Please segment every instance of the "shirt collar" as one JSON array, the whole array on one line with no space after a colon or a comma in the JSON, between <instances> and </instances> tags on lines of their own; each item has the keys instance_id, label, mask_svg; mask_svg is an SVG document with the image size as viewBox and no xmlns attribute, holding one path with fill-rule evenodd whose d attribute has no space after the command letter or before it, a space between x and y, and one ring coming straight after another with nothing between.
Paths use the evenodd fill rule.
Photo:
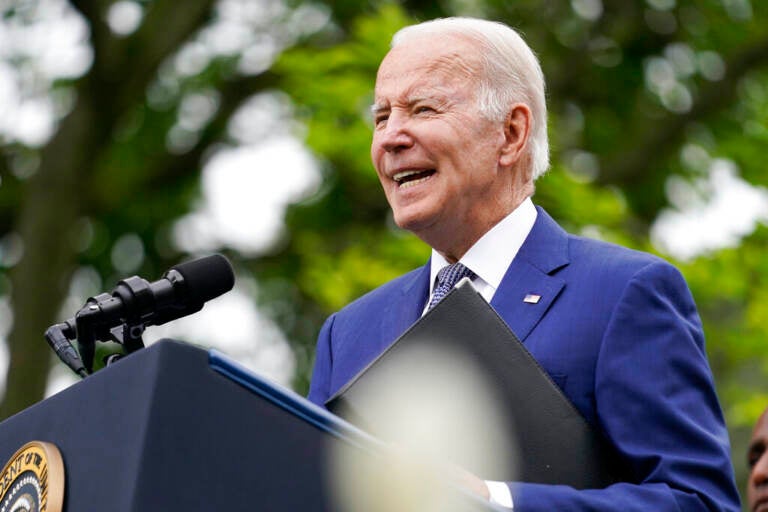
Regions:
<instances>
[{"instance_id":1,"label":"shirt collar","mask_svg":"<svg viewBox=\"0 0 768 512\"><path fill-rule=\"evenodd\" d=\"M495 291L499 286L508 268L534 225L537 215L537 211L530 198L526 198L519 206L488 231L465 253L460 262L472 271ZM430 279L430 296L432 293L437 273L444 267L449 264L442 255L433 249L431 258Z\"/></svg>"}]
</instances>

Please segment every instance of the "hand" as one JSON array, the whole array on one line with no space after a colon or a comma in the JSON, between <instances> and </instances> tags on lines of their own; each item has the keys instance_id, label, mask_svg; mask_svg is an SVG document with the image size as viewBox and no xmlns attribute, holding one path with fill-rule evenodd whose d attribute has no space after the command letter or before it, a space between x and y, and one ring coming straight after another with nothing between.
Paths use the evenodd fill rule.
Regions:
<instances>
[{"instance_id":1,"label":"hand","mask_svg":"<svg viewBox=\"0 0 768 512\"><path fill-rule=\"evenodd\" d=\"M490 501L490 493L485 481L472 473L458 466L454 466L450 469L449 473L453 481L459 486L483 498L488 501Z\"/></svg>"}]
</instances>

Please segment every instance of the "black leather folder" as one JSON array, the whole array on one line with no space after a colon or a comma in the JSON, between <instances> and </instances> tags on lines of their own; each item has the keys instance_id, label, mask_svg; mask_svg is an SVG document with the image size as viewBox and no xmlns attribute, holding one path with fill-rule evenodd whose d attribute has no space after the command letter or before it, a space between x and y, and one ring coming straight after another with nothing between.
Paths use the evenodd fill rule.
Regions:
<instances>
[{"instance_id":1,"label":"black leather folder","mask_svg":"<svg viewBox=\"0 0 768 512\"><path fill-rule=\"evenodd\" d=\"M466 467L484 479L568 485L580 489L605 487L618 480L618 460L611 447L597 430L588 423L495 311L472 286L468 279L458 285L437 305L414 324L380 355L326 402L328 409L355 425L376 435L374 401L370 400L370 391L375 383L398 374L398 368L412 349L440 351L451 350L480 368L490 387L498 394L506 429L517 446L514 474L486 474L483 467L473 467L447 453L447 458ZM440 400L455 400L455 395L447 392ZM409 393L404 393L403 401L409 400ZM429 367L422 369L429 376Z\"/></svg>"}]
</instances>

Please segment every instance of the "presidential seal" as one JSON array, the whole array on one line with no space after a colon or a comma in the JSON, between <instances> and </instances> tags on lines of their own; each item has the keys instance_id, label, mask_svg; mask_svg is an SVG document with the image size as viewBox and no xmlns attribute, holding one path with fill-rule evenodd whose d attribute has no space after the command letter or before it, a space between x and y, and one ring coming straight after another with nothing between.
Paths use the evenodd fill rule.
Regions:
<instances>
[{"instance_id":1,"label":"presidential seal","mask_svg":"<svg viewBox=\"0 0 768 512\"><path fill-rule=\"evenodd\" d=\"M52 443L37 441L31 441L23 446L12 456L3 469L0 475L0 512L62 512L64 493L64 470L62 457L57 447Z\"/></svg>"}]
</instances>

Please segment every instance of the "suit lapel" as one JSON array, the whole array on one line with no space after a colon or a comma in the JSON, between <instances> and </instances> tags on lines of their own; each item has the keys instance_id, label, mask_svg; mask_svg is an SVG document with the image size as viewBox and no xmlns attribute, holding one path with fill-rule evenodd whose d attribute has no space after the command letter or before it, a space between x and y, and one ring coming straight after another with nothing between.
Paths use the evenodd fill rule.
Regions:
<instances>
[{"instance_id":1,"label":"suit lapel","mask_svg":"<svg viewBox=\"0 0 768 512\"><path fill-rule=\"evenodd\" d=\"M419 319L427 298L429 288L430 260L426 265L413 274L412 278L405 281L400 289L401 296L390 302L387 306L381 318L386 319L382 324L381 350L387 347L401 335L415 322Z\"/></svg>"},{"instance_id":2,"label":"suit lapel","mask_svg":"<svg viewBox=\"0 0 768 512\"><path fill-rule=\"evenodd\" d=\"M494 308L505 321L520 340L524 340L557 298L565 284L564 279L550 274L569 263L568 250L568 234L542 209L537 206L538 214L537 219L529 235L507 271L491 303Z\"/></svg>"}]
</instances>

